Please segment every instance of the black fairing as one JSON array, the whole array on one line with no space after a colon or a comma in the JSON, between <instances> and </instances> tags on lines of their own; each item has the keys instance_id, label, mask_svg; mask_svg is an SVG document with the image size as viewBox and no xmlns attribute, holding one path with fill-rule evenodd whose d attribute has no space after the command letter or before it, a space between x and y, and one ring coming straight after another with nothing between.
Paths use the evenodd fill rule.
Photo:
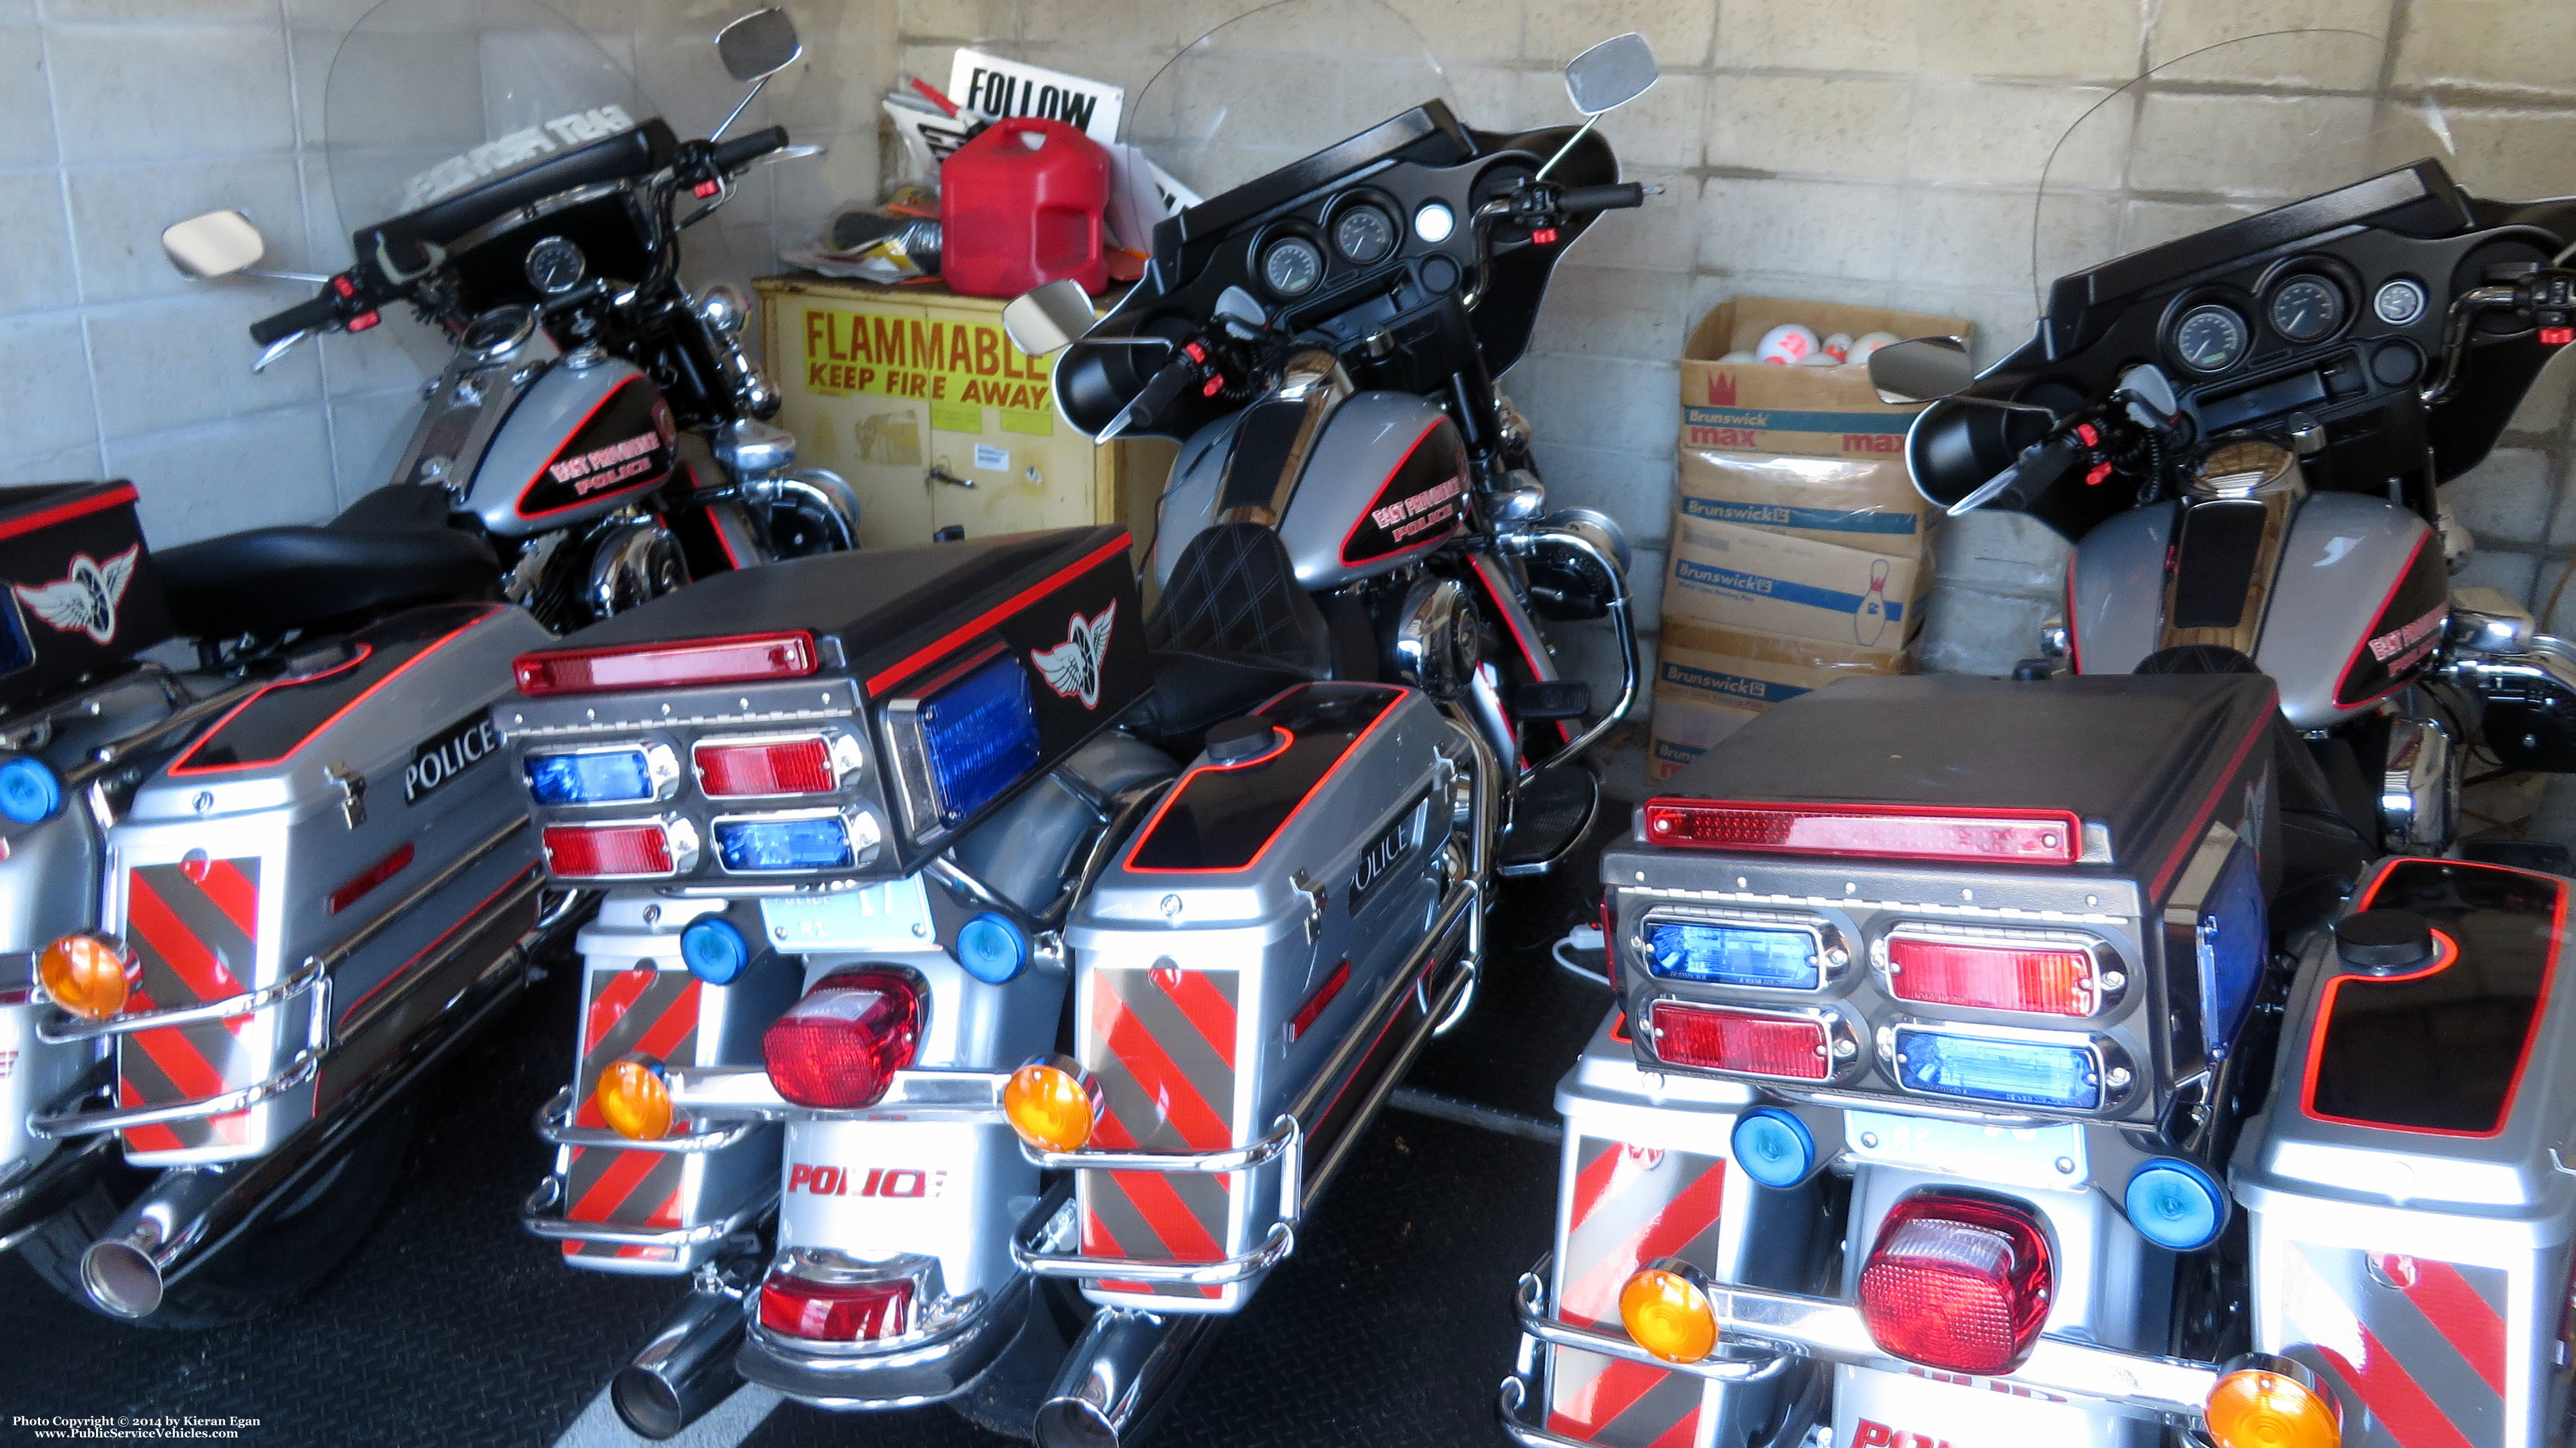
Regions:
<instances>
[{"instance_id":1,"label":"black fairing","mask_svg":"<svg viewBox=\"0 0 2576 1448\"><path fill-rule=\"evenodd\" d=\"M1179 342L1206 327L1225 288L1240 285L1262 302L1279 334L1336 351L1360 386L1424 393L1463 371L1499 375L1525 351L1555 262L1594 219L1588 214L1568 218L1549 244L1535 244L1524 228L1495 227L1487 289L1472 310L1460 305L1477 272L1474 207L1534 171L1575 133L1569 126L1510 135L1469 130L1435 99L1293 164L1236 187L1158 225L1147 276L1094 331L1093 338L1158 336ZM1258 253L1286 228L1314 236L1335 208L1366 199L1387 206L1400 221L1435 199L1450 206L1458 222L1447 240L1433 245L1406 232L1389 258L1363 266L1333 255L1327 276L1308 293L1288 299L1265 289L1257 273ZM1053 374L1067 416L1085 432L1098 433L1137 395L1168 354L1152 349L1085 342L1069 347ZM1193 390L1136 431L1181 438L1243 403L1240 392L1201 397ZM1548 178L1569 188L1617 181L1616 154L1597 131L1584 138Z\"/></svg>"},{"instance_id":2,"label":"black fairing","mask_svg":"<svg viewBox=\"0 0 2576 1448\"><path fill-rule=\"evenodd\" d=\"M372 293L389 300L403 289L386 264L406 277L427 265L426 245L449 250L458 240L512 212L572 189L648 176L672 163L678 143L664 121L653 117L626 131L573 149L464 192L356 232L351 240L358 271Z\"/></svg>"},{"instance_id":3,"label":"black fairing","mask_svg":"<svg viewBox=\"0 0 2576 1448\"><path fill-rule=\"evenodd\" d=\"M1983 376L1969 394L2074 409L2106 398L2127 366L2154 362L2166 371L2200 434L2280 432L2294 412L2324 423L2328 446L2303 462L2310 488L2391 495L2428 511L2432 486L2469 470L2490 450L2532 381L2553 352L2527 324L2482 326L2449 399L2428 411L2418 393L2440 362L2450 300L2488 281L2490 269L2546 261L2576 233L2576 198L2504 204L2471 198L2429 158L2327 193L2128 255L2058 279L2033 337ZM2047 428L2045 418L1946 400L1927 407L1909 434L1908 457L1916 485L1935 504L1953 503L2001 471ZM2262 325L2262 298L2297 274L2324 276L2344 293L2347 319L2323 339L2295 344ZM2079 468L2030 504L2028 512L2072 540L2139 500L2125 479L2088 487ZM2227 367L2201 374L2179 360L2172 334L2182 314L2210 304L2228 307L2247 323L2250 339ZM2416 317L2403 325L2379 320L2369 291L2396 277L2420 279L2430 296Z\"/></svg>"}]
</instances>

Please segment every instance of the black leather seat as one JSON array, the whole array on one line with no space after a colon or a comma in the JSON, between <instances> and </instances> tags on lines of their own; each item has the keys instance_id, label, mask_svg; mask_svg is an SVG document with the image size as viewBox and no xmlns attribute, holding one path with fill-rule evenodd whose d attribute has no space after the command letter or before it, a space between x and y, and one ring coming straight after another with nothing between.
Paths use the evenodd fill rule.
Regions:
<instances>
[{"instance_id":1,"label":"black leather seat","mask_svg":"<svg viewBox=\"0 0 2576 1448\"><path fill-rule=\"evenodd\" d=\"M1166 747L1190 749L1210 725L1243 714L1283 689L1332 676L1332 641L1325 617L1295 577L1292 563L1276 531L1255 523L1213 525L1195 536L1184 549L1146 631L1154 666L1154 684L1129 715L1129 727Z\"/></svg>"},{"instance_id":2,"label":"black leather seat","mask_svg":"<svg viewBox=\"0 0 2576 1448\"><path fill-rule=\"evenodd\" d=\"M175 625L184 635L215 640L278 633L348 620L398 605L486 597L497 584L498 561L488 541L448 525L449 499L443 488L398 483L368 494L328 524L250 529L153 553L152 564L165 589Z\"/></svg>"}]
</instances>

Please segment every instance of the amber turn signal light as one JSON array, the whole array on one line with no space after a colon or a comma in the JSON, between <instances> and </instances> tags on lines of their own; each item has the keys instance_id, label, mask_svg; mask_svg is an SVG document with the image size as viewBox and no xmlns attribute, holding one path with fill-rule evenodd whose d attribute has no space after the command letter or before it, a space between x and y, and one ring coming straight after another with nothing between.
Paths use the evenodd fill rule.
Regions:
<instances>
[{"instance_id":1,"label":"amber turn signal light","mask_svg":"<svg viewBox=\"0 0 2576 1448\"><path fill-rule=\"evenodd\" d=\"M637 1053L617 1060L602 1071L593 1097L608 1125L623 1138L640 1141L660 1140L668 1135L672 1123L673 1109L669 1090L658 1062Z\"/></svg>"},{"instance_id":2,"label":"amber turn signal light","mask_svg":"<svg viewBox=\"0 0 2576 1448\"><path fill-rule=\"evenodd\" d=\"M1622 1289L1619 1301L1622 1322L1632 1340L1655 1357L1675 1363L1698 1362L1715 1349L1718 1334L1715 1313L1699 1271L1678 1259L1664 1258L1637 1272Z\"/></svg>"},{"instance_id":3,"label":"amber turn signal light","mask_svg":"<svg viewBox=\"0 0 2576 1448\"><path fill-rule=\"evenodd\" d=\"M115 937L96 932L77 932L55 939L38 954L38 977L47 995L71 1014L95 1022L119 1015L127 1003L140 966L132 951Z\"/></svg>"},{"instance_id":4,"label":"amber turn signal light","mask_svg":"<svg viewBox=\"0 0 2576 1448\"><path fill-rule=\"evenodd\" d=\"M2231 1361L2206 1400L2205 1413L2209 1436L2221 1448L2341 1448L2340 1407L2311 1371L2295 1361L2265 1354L2246 1354Z\"/></svg>"},{"instance_id":5,"label":"amber turn signal light","mask_svg":"<svg viewBox=\"0 0 2576 1448\"><path fill-rule=\"evenodd\" d=\"M1003 1091L1004 1113L1017 1134L1030 1145L1044 1151L1061 1153L1079 1150L1088 1143L1104 1107L1098 1085L1088 1072L1067 1057L1053 1056L1030 1061L1012 1074Z\"/></svg>"}]
</instances>

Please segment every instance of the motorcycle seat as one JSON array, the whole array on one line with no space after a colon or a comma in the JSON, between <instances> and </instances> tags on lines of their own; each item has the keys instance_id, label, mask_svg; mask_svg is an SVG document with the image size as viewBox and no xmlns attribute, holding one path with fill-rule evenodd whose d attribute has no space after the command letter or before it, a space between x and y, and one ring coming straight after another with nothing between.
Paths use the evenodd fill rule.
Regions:
<instances>
[{"instance_id":1,"label":"motorcycle seat","mask_svg":"<svg viewBox=\"0 0 2576 1448\"><path fill-rule=\"evenodd\" d=\"M160 551L152 556L179 632L197 638L226 639L320 626L400 605L481 598L493 588L500 567L488 541L448 525L449 499L441 488L397 483L371 492L327 524L258 527Z\"/></svg>"},{"instance_id":2,"label":"motorcycle seat","mask_svg":"<svg viewBox=\"0 0 2576 1448\"><path fill-rule=\"evenodd\" d=\"M1276 531L1259 524L1237 523L1210 526L1185 547L1146 631L1154 670L1153 684L1128 717L1131 730L1167 748L1196 753L1196 740L1214 723L1244 714L1286 687L1331 678L1332 642L1325 616L1295 578L1293 564Z\"/></svg>"}]
</instances>

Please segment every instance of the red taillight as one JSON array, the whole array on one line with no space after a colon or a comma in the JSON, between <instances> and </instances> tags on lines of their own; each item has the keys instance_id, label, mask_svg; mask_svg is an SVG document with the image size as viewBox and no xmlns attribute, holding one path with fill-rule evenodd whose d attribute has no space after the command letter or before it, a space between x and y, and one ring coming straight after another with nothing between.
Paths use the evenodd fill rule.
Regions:
<instances>
[{"instance_id":1,"label":"red taillight","mask_svg":"<svg viewBox=\"0 0 2576 1448\"><path fill-rule=\"evenodd\" d=\"M836 1283L815 1281L774 1269L762 1282L758 1313L764 1329L804 1339L834 1342L856 1342L898 1337L909 1331L915 1287L909 1279L888 1282Z\"/></svg>"},{"instance_id":2,"label":"red taillight","mask_svg":"<svg viewBox=\"0 0 2576 1448\"><path fill-rule=\"evenodd\" d=\"M596 826L557 826L545 828L542 843L550 872L560 878L580 878L667 875L675 872L674 860L667 831L660 823Z\"/></svg>"},{"instance_id":3,"label":"red taillight","mask_svg":"<svg viewBox=\"0 0 2576 1448\"><path fill-rule=\"evenodd\" d=\"M892 1074L913 1062L923 1017L919 989L908 975L888 969L864 969L831 974L765 1031L762 1044L766 1068L775 1089L787 1100L808 1107L842 1109L869 1106L884 1096Z\"/></svg>"},{"instance_id":4,"label":"red taillight","mask_svg":"<svg viewBox=\"0 0 2576 1448\"><path fill-rule=\"evenodd\" d=\"M1825 1023L1813 1017L1711 1007L1661 1000L1653 1004L1650 1020L1659 1058L1675 1064L1793 1079L1822 1080L1831 1074L1831 1044Z\"/></svg>"},{"instance_id":5,"label":"red taillight","mask_svg":"<svg viewBox=\"0 0 2576 1448\"><path fill-rule=\"evenodd\" d=\"M2026 1356L2042 1329L2054 1287L2047 1240L2027 1212L1987 1200L1929 1193L1902 1201L1885 1217L1859 1283L1860 1310L1873 1339L1885 1352L1926 1366L1979 1375L2008 1373Z\"/></svg>"},{"instance_id":6,"label":"red taillight","mask_svg":"<svg viewBox=\"0 0 2576 1448\"><path fill-rule=\"evenodd\" d=\"M655 687L674 687L806 676L818 668L818 655L811 633L800 631L626 647L537 652L519 656L512 667L520 693L535 696Z\"/></svg>"},{"instance_id":7,"label":"red taillight","mask_svg":"<svg viewBox=\"0 0 2576 1448\"><path fill-rule=\"evenodd\" d=\"M1854 806L1850 805L1723 802L1656 799L1643 806L1648 843L1728 850L1894 858L2059 864L2075 863L2081 856L2080 822L2069 812L2045 810Z\"/></svg>"},{"instance_id":8,"label":"red taillight","mask_svg":"<svg viewBox=\"0 0 2576 1448\"><path fill-rule=\"evenodd\" d=\"M2100 984L2092 951L2079 947L2053 945L2024 947L1896 935L1887 940L1889 990L1897 999L1924 1004L2080 1016L2092 1015L2098 1005Z\"/></svg>"},{"instance_id":9,"label":"red taillight","mask_svg":"<svg viewBox=\"0 0 2576 1448\"><path fill-rule=\"evenodd\" d=\"M702 741L694 746L693 757L701 791L709 797L741 797L832 793L839 784L827 740L817 736L797 739L735 744Z\"/></svg>"}]
</instances>

